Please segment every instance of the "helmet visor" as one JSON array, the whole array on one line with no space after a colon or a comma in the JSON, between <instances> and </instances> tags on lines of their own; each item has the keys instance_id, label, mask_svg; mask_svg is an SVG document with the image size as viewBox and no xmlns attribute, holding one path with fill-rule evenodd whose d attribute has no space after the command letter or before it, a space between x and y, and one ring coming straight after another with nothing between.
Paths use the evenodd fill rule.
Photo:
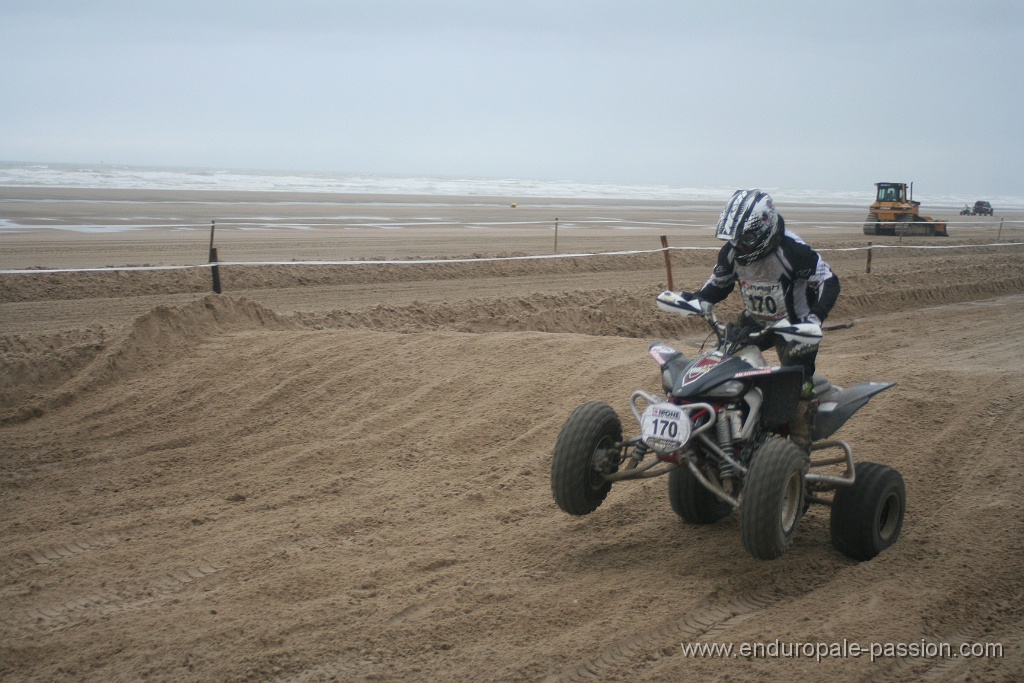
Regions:
<instances>
[{"instance_id":1,"label":"helmet visor","mask_svg":"<svg viewBox=\"0 0 1024 683\"><path fill-rule=\"evenodd\" d=\"M756 248L762 240L762 236L760 231L746 231L735 239L734 244L736 251L742 254L747 254Z\"/></svg>"}]
</instances>

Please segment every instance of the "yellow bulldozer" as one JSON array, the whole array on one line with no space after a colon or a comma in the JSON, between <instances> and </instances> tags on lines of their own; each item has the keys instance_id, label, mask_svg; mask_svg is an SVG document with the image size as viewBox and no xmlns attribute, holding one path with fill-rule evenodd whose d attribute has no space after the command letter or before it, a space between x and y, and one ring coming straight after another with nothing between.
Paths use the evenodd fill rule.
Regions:
<instances>
[{"instance_id":1,"label":"yellow bulldozer","mask_svg":"<svg viewBox=\"0 0 1024 683\"><path fill-rule=\"evenodd\" d=\"M907 193L908 187L906 183L880 182L875 184L877 189L876 201L869 207L869 213L863 227L864 234L871 235L911 236L948 236L946 222L933 219L919 214L920 203L912 199L913 184L910 185L910 197Z\"/></svg>"}]
</instances>

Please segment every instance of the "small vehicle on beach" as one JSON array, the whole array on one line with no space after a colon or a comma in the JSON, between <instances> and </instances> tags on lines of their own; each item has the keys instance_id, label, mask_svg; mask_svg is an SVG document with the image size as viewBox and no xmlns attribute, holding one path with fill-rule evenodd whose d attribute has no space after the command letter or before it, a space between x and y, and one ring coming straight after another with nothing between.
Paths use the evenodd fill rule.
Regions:
<instances>
[{"instance_id":1,"label":"small vehicle on beach","mask_svg":"<svg viewBox=\"0 0 1024 683\"><path fill-rule=\"evenodd\" d=\"M976 201L973 207L972 212L973 215L987 215L991 216L995 214L989 201Z\"/></svg>"},{"instance_id":2,"label":"small vehicle on beach","mask_svg":"<svg viewBox=\"0 0 1024 683\"><path fill-rule=\"evenodd\" d=\"M793 325L784 319L771 327L718 322L713 310L702 311L695 297L666 291L657 296L658 309L687 317L702 316L717 340L714 348L691 359L666 344L654 342L648 350L660 368L663 396L635 390L629 403L640 433L625 438L619 416L611 406L601 401L585 402L568 415L553 451L551 486L556 505L571 515L586 515L599 508L615 482L668 475L668 497L672 508L685 522L698 525L715 523L738 508L741 543L753 557L769 561L785 553L811 503L831 506L830 538L835 549L856 560L869 560L898 540L906 508L905 484L899 472L883 464L854 461L852 449L845 441L829 438L873 397L894 386L893 382L863 382L844 389L816 375L813 388L818 402L809 452L790 439L787 426L797 406L803 382L801 368L768 366L757 344L773 333L796 343L819 344L821 327L808 323ZM831 450L832 456L813 460L811 455Z\"/></svg>"},{"instance_id":3,"label":"small vehicle on beach","mask_svg":"<svg viewBox=\"0 0 1024 683\"><path fill-rule=\"evenodd\" d=\"M947 225L945 221L935 219L920 213L921 202L913 200L913 183L893 182L880 182L876 184L876 200L869 206L869 213L862 228L865 235L918 236L948 236Z\"/></svg>"}]
</instances>

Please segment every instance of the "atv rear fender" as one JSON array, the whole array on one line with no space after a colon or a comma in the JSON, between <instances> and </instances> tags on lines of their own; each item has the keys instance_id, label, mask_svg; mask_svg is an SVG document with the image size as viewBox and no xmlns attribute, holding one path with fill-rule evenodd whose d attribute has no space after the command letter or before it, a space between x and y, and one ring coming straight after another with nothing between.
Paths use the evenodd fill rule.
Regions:
<instances>
[{"instance_id":1,"label":"atv rear fender","mask_svg":"<svg viewBox=\"0 0 1024 683\"><path fill-rule=\"evenodd\" d=\"M894 386L895 382L866 382L857 384L846 389L832 386L823 395L819 395L819 404L813 430L813 440L817 441L828 437L835 433L852 415L865 405L874 396Z\"/></svg>"}]
</instances>

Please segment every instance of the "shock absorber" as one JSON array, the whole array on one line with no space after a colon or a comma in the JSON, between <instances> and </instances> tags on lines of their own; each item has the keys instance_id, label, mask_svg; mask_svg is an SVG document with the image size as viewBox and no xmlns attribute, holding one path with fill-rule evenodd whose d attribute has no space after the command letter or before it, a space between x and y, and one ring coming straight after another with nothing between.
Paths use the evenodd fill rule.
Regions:
<instances>
[{"instance_id":1,"label":"shock absorber","mask_svg":"<svg viewBox=\"0 0 1024 683\"><path fill-rule=\"evenodd\" d=\"M731 421L726 411L722 411L719 415L716 425L716 433L718 445L724 452L732 452L732 442ZM719 468L720 477L723 482L734 478L734 469L731 463L727 461L722 461Z\"/></svg>"},{"instance_id":2,"label":"shock absorber","mask_svg":"<svg viewBox=\"0 0 1024 683\"><path fill-rule=\"evenodd\" d=\"M637 466L644 458L649 450L649 446L641 440L635 447L633 451L627 459L624 466L624 469L631 469Z\"/></svg>"}]
</instances>

